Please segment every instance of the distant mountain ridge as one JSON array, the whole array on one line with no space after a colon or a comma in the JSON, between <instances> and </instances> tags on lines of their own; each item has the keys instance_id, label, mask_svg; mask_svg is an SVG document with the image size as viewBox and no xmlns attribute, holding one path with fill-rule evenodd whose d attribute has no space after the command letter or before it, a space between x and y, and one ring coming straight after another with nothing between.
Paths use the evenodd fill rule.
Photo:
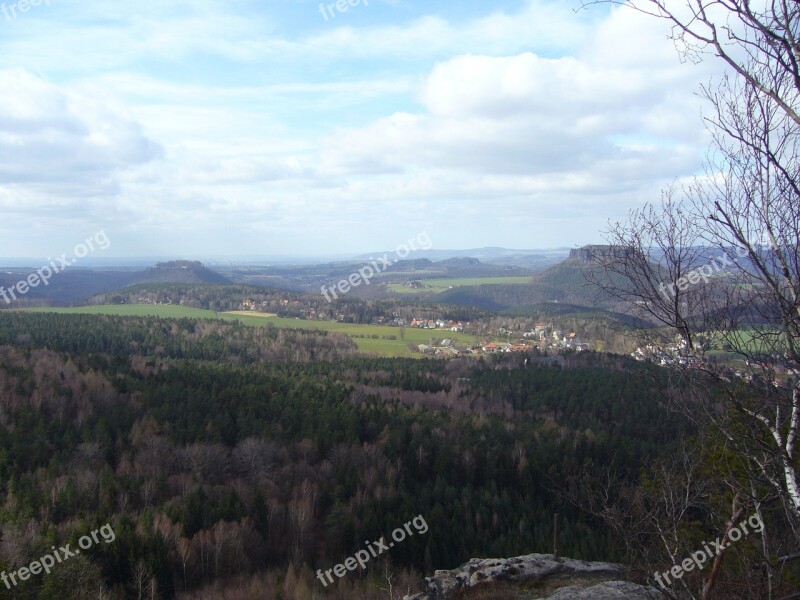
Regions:
<instances>
[{"instance_id":1,"label":"distant mountain ridge","mask_svg":"<svg viewBox=\"0 0 800 600\"><path fill-rule=\"evenodd\" d=\"M545 249L511 249L496 247L485 247L481 248L455 250L445 249L434 249L414 251L408 258L425 258L438 263L452 259L458 259L466 257L477 260L485 264L519 267L525 269L540 270L557 263L569 256L569 248ZM353 260L369 260L387 253L391 256L394 251L382 251L362 254L355 256Z\"/></svg>"},{"instance_id":2,"label":"distant mountain ridge","mask_svg":"<svg viewBox=\"0 0 800 600\"><path fill-rule=\"evenodd\" d=\"M480 260L476 258L465 256L461 257L457 257L441 261L437 264L451 267L449 266L458 267L469 267L478 265L482 264Z\"/></svg>"},{"instance_id":3,"label":"distant mountain ridge","mask_svg":"<svg viewBox=\"0 0 800 600\"><path fill-rule=\"evenodd\" d=\"M37 306L50 304L61 305L70 304L94 296L126 288L137 284L154 283L199 284L231 284L230 280L222 275L206 267L199 261L178 260L160 263L144 270L116 269L90 269L70 268L52 278L47 286L39 286L21 298L23 306ZM0 285L7 288L24 279L31 273L33 269L20 269L0 273Z\"/></svg>"},{"instance_id":4,"label":"distant mountain ridge","mask_svg":"<svg viewBox=\"0 0 800 600\"><path fill-rule=\"evenodd\" d=\"M438 261L467 256L482 259L524 255L543 256L557 256L566 257L569 252L569 248L533 249L513 249L501 247L479 247L481 248L457 249L438 249L418 250L413 253L417 256L423 256ZM381 255L385 252L393 253L390 249L382 251L358 254L353 258L358 260Z\"/></svg>"},{"instance_id":5,"label":"distant mountain ridge","mask_svg":"<svg viewBox=\"0 0 800 600\"><path fill-rule=\"evenodd\" d=\"M616 306L599 302L597 288L591 285L587 277L596 257L626 251L605 246L591 245L569 251L563 250L555 264L544 265L555 260L556 253L527 258L541 261L536 269L495 262L487 262L464 251L459 251L456 256L434 260L416 254L378 272L374 283L411 281L421 277L438 278L531 277L530 283L506 283L459 286L437 295L436 302L496 311L547 303L560 303L608 309L623 312ZM71 269L52 279L50 286L33 290L25 299L28 303L45 301L57 304L68 304L97 295L147 283L225 285L245 285L315 293L322 285L346 279L370 260L304 266L256 267L213 270L196 260L176 260L158 263L154 266L141 270ZM0 275L0 284L19 281L27 274L20 271ZM498 248L485 248L473 252L505 257L515 251ZM364 296L383 293L382 288L376 285L363 287L357 291Z\"/></svg>"}]
</instances>

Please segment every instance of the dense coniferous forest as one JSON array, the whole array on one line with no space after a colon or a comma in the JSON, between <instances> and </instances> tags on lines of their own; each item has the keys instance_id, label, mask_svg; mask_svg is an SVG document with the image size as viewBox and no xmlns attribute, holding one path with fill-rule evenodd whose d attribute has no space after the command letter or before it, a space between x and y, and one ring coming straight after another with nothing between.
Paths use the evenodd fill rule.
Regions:
<instances>
[{"instance_id":1,"label":"dense coniferous forest","mask_svg":"<svg viewBox=\"0 0 800 600\"><path fill-rule=\"evenodd\" d=\"M396 360L358 357L348 337L314 332L245 327L235 322L8 313L0 315L0 483L4 499L0 566L7 571L19 568L57 543L71 541L105 522L115 526L116 541L98 546L48 577L35 577L15 589L16 598L61 598L69 578L79 577L116 598L144 582L155 597L171 598L235 579L264 588L317 585L307 568L327 568L417 515L423 515L431 529L394 547L388 560L395 566L420 573L454 566L474 556L507 556L551 550L553 511L563 514L562 552L575 557L604 560L625 558L609 532L553 491L560 476L588 462L616 462L622 477L632 477L649 459L668 453L689 426L661 411L657 370L623 358L590 353L568 356L560 367L520 355L477 360ZM360 577L378 577L378 563L342 585L358 585Z\"/></svg>"}]
</instances>

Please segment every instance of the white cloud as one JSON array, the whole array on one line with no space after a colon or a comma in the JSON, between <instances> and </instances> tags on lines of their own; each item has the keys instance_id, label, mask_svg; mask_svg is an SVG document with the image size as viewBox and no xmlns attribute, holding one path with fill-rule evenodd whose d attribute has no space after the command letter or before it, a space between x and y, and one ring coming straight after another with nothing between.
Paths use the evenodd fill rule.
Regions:
<instances>
[{"instance_id":1,"label":"white cloud","mask_svg":"<svg viewBox=\"0 0 800 600\"><path fill-rule=\"evenodd\" d=\"M420 93L424 113L397 113L360 128L340 131L324 142L320 166L323 173L336 176L423 171L427 169L459 170L467 180L474 174L514 174L522 178L535 175L540 183L549 182L552 194L568 188L570 192L605 193L643 187L692 171L698 167L702 132L698 100L692 95L698 72L679 64L660 26L628 10L616 10L576 56L548 58L529 52L511 56L461 55L434 65ZM646 60L630 59L631 49L620 40L635 44L649 40Z\"/></svg>"},{"instance_id":2,"label":"white cloud","mask_svg":"<svg viewBox=\"0 0 800 600\"><path fill-rule=\"evenodd\" d=\"M6 187L27 186L32 190L60 197L70 196L79 197L114 194L117 190L116 172L157 158L161 149L143 134L141 127L122 106L104 98L102 94L86 95L62 89L22 69L0 70L0 144L0 177Z\"/></svg>"},{"instance_id":3,"label":"white cloud","mask_svg":"<svg viewBox=\"0 0 800 600\"><path fill-rule=\"evenodd\" d=\"M169 244L165 231L195 232L195 247L204 249L210 239L236 253L276 250L302 235L313 250L338 250L330 244L375 244L384 237L373 225L376 220L416 232L420 219L455 236L453 222L473 235L483 227L487 237L477 244L523 239L527 229L570 215L575 241L586 241L604 218L657 195L659 184L696 171L705 141L694 89L711 74L708 68L680 64L662 23L625 10L576 14L569 2L532 1L518 12L494 11L469 20L451 12L363 25L345 19L321 29L278 31L268 19L258 21L213 0L111 7L98 22L96 2L82 2L68 27L56 20L36 31L33 20L14 24L16 35L0 40L0 64L24 63L29 68L0 71L0 205L36 207L42 223L70 219L108 219L161 245ZM338 240L312 233L350 226L358 234ZM49 13L38 12L35 24L47 23Z\"/></svg>"}]
</instances>

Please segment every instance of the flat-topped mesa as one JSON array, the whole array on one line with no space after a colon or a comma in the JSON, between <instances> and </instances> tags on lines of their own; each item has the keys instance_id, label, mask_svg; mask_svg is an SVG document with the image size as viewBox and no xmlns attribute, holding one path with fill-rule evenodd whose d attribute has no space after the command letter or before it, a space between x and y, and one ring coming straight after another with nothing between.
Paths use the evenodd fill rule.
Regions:
<instances>
[{"instance_id":1,"label":"flat-topped mesa","mask_svg":"<svg viewBox=\"0 0 800 600\"><path fill-rule=\"evenodd\" d=\"M569 259L582 262L593 262L599 259L616 258L628 258L637 254L638 250L632 247L608 245L589 245L570 250Z\"/></svg>"},{"instance_id":2,"label":"flat-topped mesa","mask_svg":"<svg viewBox=\"0 0 800 600\"><path fill-rule=\"evenodd\" d=\"M173 260L175 261L160 262L155 265L154 269L176 269L180 268L185 269L200 269L204 268L204 264L200 261L180 260Z\"/></svg>"},{"instance_id":3,"label":"flat-topped mesa","mask_svg":"<svg viewBox=\"0 0 800 600\"><path fill-rule=\"evenodd\" d=\"M478 259L470 257L456 257L448 259L437 262L438 266L466 267L480 265L482 262Z\"/></svg>"},{"instance_id":4,"label":"flat-topped mesa","mask_svg":"<svg viewBox=\"0 0 800 600\"><path fill-rule=\"evenodd\" d=\"M528 585L532 583L542 585L542 600L652 600L659 597L657 591L652 588L625 581L627 568L619 564L583 561L566 558L556 559L551 554L531 554L507 559L473 559L452 571L441 570L425 580L425 591L411 596L405 596L403 600L451 600L467 589L480 585L489 588L495 583Z\"/></svg>"},{"instance_id":5,"label":"flat-topped mesa","mask_svg":"<svg viewBox=\"0 0 800 600\"><path fill-rule=\"evenodd\" d=\"M165 262L161 262L137 274L130 284L159 283L198 284L227 284L231 282L220 274L204 266L203 262L188 260L176 260Z\"/></svg>"}]
</instances>

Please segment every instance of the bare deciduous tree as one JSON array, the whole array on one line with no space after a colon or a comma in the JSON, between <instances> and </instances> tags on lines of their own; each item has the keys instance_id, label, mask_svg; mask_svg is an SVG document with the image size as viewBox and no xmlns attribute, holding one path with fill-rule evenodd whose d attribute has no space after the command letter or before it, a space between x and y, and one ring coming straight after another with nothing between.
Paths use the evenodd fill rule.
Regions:
<instances>
[{"instance_id":1,"label":"bare deciduous tree","mask_svg":"<svg viewBox=\"0 0 800 600\"><path fill-rule=\"evenodd\" d=\"M132 577L132 590L137 600L144 600L146 597L148 585L152 577L151 571L145 562L140 559L133 568Z\"/></svg>"},{"instance_id":2,"label":"bare deciduous tree","mask_svg":"<svg viewBox=\"0 0 800 600\"><path fill-rule=\"evenodd\" d=\"M700 61L704 55L712 55L723 60L737 76L772 102L792 120L800 126L800 115L796 101L800 88L800 3L793 0L766 0L759 2L743 0L585 0L582 5L610 4L629 7L642 13L667 21L672 27L672 38L684 58Z\"/></svg>"},{"instance_id":3,"label":"bare deciduous tree","mask_svg":"<svg viewBox=\"0 0 800 600\"><path fill-rule=\"evenodd\" d=\"M724 384L725 403L702 406L706 418L760 470L760 474L783 500L795 526L800 520L800 476L797 465L796 441L800 428L800 234L800 122L796 114L800 84L796 65L800 52L795 35L800 25L800 2L766 2L764 10L756 11L749 2L688 0L682 4L692 18L681 20L683 13L669 11L662 0L616 2L671 20L681 41L712 47L741 77L726 77L715 87L702 90L714 111L706 120L714 138L714 153L705 176L685 190L683 199L675 200L676 190L669 190L660 206L634 210L626 223L611 225L607 241L626 250L603 259L605 290L628 303L638 312L679 335L687 348L689 362ZM706 347L696 342L698 337L719 340L746 361L750 388L730 379L707 360ZM743 422L749 427L746 436L738 429ZM696 403L689 408L694 418L698 407Z\"/></svg>"},{"instance_id":4,"label":"bare deciduous tree","mask_svg":"<svg viewBox=\"0 0 800 600\"><path fill-rule=\"evenodd\" d=\"M675 360L684 379L677 405L692 421L717 433L719 442L738 457L742 466L735 491L753 499L767 494L782 504L780 513L797 549L800 529L800 456L797 448L800 414L800 2L785 0L594 0L583 4L617 4L670 22L673 39L685 59L700 60L715 56L728 67L724 75L701 91L712 110L705 120L714 141L705 174L684 188L670 187L659 205L633 210L627 222L611 224L606 240L616 249L600 259L601 268L595 278L604 290L658 326L649 337L652 344L677 346ZM716 345L741 360L735 371L722 365L709 351ZM768 557L777 549L766 540L763 553ZM710 577L706 585L712 590L716 577Z\"/></svg>"}]
</instances>

